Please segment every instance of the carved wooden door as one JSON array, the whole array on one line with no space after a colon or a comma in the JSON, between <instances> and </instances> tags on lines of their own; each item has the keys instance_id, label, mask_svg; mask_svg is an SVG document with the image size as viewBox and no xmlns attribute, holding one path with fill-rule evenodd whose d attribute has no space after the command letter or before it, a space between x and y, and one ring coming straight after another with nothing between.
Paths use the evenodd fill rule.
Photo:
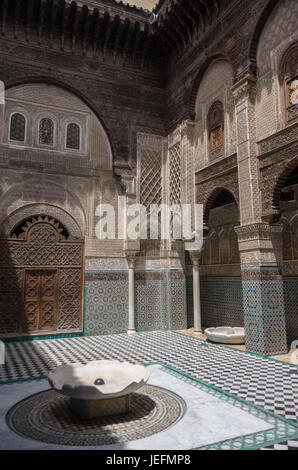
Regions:
<instances>
[{"instance_id":1,"label":"carved wooden door","mask_svg":"<svg viewBox=\"0 0 298 470\"><path fill-rule=\"evenodd\" d=\"M9 239L0 239L0 335L16 333L58 332L83 331L83 261L84 257L83 246L83 240L72 239L64 226L60 222L45 215L38 215L21 222L14 230Z\"/></svg>"},{"instance_id":2,"label":"carved wooden door","mask_svg":"<svg viewBox=\"0 0 298 470\"><path fill-rule=\"evenodd\" d=\"M57 270L26 270L25 275L24 298L24 305L23 326L25 331L38 331L55 330L57 326Z\"/></svg>"}]
</instances>

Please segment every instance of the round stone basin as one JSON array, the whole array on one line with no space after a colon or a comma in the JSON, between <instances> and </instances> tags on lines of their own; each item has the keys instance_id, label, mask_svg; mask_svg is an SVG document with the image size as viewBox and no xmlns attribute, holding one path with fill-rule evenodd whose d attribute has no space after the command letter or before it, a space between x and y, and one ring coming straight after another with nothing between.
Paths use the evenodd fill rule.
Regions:
<instances>
[{"instance_id":1,"label":"round stone basin","mask_svg":"<svg viewBox=\"0 0 298 470\"><path fill-rule=\"evenodd\" d=\"M131 364L127 362L111 361L102 360L90 362L86 365L78 364L71 364L59 366L55 371L49 373L48 378L50 385L58 392L73 398L89 400L113 398L124 396L133 392L140 388L148 381L150 373L144 366Z\"/></svg>"},{"instance_id":2,"label":"round stone basin","mask_svg":"<svg viewBox=\"0 0 298 470\"><path fill-rule=\"evenodd\" d=\"M71 364L59 366L55 371L49 373L48 380L51 386L58 392L71 398L71 405L74 411L83 418L92 418L102 416L116 415L129 412L129 395L142 387L149 380L150 372L144 366L131 364L127 362L101 360L91 362L86 365L76 364Z\"/></svg>"},{"instance_id":3,"label":"round stone basin","mask_svg":"<svg viewBox=\"0 0 298 470\"><path fill-rule=\"evenodd\" d=\"M213 328L207 328L204 332L208 340L216 343L231 344L245 344L245 335L244 328L240 327L215 327Z\"/></svg>"}]
</instances>

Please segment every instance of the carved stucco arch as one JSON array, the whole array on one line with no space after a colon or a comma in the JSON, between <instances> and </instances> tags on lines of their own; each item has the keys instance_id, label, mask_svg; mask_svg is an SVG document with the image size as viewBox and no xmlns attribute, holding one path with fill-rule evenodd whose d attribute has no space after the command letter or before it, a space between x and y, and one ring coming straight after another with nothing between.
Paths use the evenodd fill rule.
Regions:
<instances>
[{"instance_id":1,"label":"carved stucco arch","mask_svg":"<svg viewBox=\"0 0 298 470\"><path fill-rule=\"evenodd\" d=\"M65 188L63 184L60 182L53 181L50 177L46 176L41 178L34 177L20 184L15 182L2 196L0 200L0 207L6 204L6 207L8 207L8 203L16 199L20 194L24 195L23 191L34 188L34 184L41 185L45 192L41 195L38 193L39 200L30 201L28 204L33 203L43 203L55 206L58 205L50 200L58 197L54 191L50 191L52 187L56 187L55 191L61 191L67 198L67 200L80 209L82 213L84 226L86 225L87 216L86 211L83 206L77 194L68 188ZM62 199L59 199L58 207L63 208L61 203ZM25 200L22 206L26 205ZM64 212L69 212L66 208Z\"/></svg>"},{"instance_id":2,"label":"carved stucco arch","mask_svg":"<svg viewBox=\"0 0 298 470\"><path fill-rule=\"evenodd\" d=\"M108 128L103 117L99 112L97 108L93 105L92 100L87 97L82 91L74 87L66 82L50 76L44 76L39 75L35 76L29 76L17 78L12 79L5 82L5 86L6 90L7 90L16 86L32 84L47 84L62 88L75 96L83 102L94 114L102 126L109 142L111 148L112 158L112 162L115 161L114 143Z\"/></svg>"},{"instance_id":3,"label":"carved stucco arch","mask_svg":"<svg viewBox=\"0 0 298 470\"><path fill-rule=\"evenodd\" d=\"M38 203L34 204L29 204L25 206L19 208L13 212L1 223L0 236L5 238L9 238L11 233L16 226L21 222L29 217L38 215L39 214L44 214L51 218L55 218L64 225L67 230L69 234L71 239L83 239L84 236L78 223L72 216L63 209L59 207L48 204L41 204Z\"/></svg>"},{"instance_id":4,"label":"carved stucco arch","mask_svg":"<svg viewBox=\"0 0 298 470\"><path fill-rule=\"evenodd\" d=\"M230 193L234 199L237 205L239 211L239 196L232 188L225 186L226 187L222 186L221 187L217 187L212 190L205 199L203 212L203 222L205 227L208 227L209 215L212 205L217 196L223 191L226 191Z\"/></svg>"},{"instance_id":5,"label":"carved stucco arch","mask_svg":"<svg viewBox=\"0 0 298 470\"><path fill-rule=\"evenodd\" d=\"M203 78L209 67L215 62L219 60L224 60L228 62L232 66L235 77L235 72L232 64L228 56L220 52L213 55L207 58L203 64L202 64L197 72L192 85L189 96L189 107L188 105L189 113L189 119L194 120L196 119L196 101L200 86Z\"/></svg>"},{"instance_id":6,"label":"carved stucco arch","mask_svg":"<svg viewBox=\"0 0 298 470\"><path fill-rule=\"evenodd\" d=\"M298 165L298 156L294 157L290 162L288 162L284 165L282 170L278 175L274 181L273 193L272 195L271 204L272 212L275 213L280 213L280 198L282 189L288 177L295 169Z\"/></svg>"},{"instance_id":7,"label":"carved stucco arch","mask_svg":"<svg viewBox=\"0 0 298 470\"><path fill-rule=\"evenodd\" d=\"M264 27L268 20L272 12L279 3L281 3L281 0L268 0L258 20L250 41L249 52L249 60L252 67L250 72L256 72L257 68L257 52L259 40Z\"/></svg>"}]
</instances>

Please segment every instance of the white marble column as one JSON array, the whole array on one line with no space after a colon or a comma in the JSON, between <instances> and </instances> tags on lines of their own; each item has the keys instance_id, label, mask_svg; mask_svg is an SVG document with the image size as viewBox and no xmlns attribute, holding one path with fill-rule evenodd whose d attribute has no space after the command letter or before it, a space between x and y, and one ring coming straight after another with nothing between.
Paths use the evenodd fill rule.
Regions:
<instances>
[{"instance_id":1,"label":"white marble column","mask_svg":"<svg viewBox=\"0 0 298 470\"><path fill-rule=\"evenodd\" d=\"M134 272L135 256L133 255L127 255L128 268L129 290L129 309L128 328L127 333L130 334L136 333L135 324L135 306L134 285Z\"/></svg>"},{"instance_id":2,"label":"white marble column","mask_svg":"<svg viewBox=\"0 0 298 470\"><path fill-rule=\"evenodd\" d=\"M191 257L193 266L193 302L194 324L194 335L198 335L202 334L201 307L200 292L200 286L199 263L199 257L198 253L194 253L190 252Z\"/></svg>"}]
</instances>

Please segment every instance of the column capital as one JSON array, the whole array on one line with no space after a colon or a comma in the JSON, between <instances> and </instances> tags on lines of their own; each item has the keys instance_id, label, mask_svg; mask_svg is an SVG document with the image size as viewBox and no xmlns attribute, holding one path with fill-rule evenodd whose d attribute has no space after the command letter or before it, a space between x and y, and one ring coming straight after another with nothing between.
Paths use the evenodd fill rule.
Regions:
<instances>
[{"instance_id":1,"label":"column capital","mask_svg":"<svg viewBox=\"0 0 298 470\"><path fill-rule=\"evenodd\" d=\"M135 196L136 194L136 169L132 166L134 165L127 163L129 162L121 161L116 161L114 164L114 174L119 177L120 177L120 183L123 188L124 189L127 196Z\"/></svg>"},{"instance_id":2,"label":"column capital","mask_svg":"<svg viewBox=\"0 0 298 470\"><path fill-rule=\"evenodd\" d=\"M231 90L236 103L248 98L254 99L255 98L256 90L256 79L251 75L247 75L232 86Z\"/></svg>"},{"instance_id":3,"label":"column capital","mask_svg":"<svg viewBox=\"0 0 298 470\"><path fill-rule=\"evenodd\" d=\"M261 239L259 238L265 239L280 238L283 228L283 224L276 224L272 225L265 223L255 223L253 224L244 225L240 226L236 226L234 229L238 237L238 241L248 240Z\"/></svg>"},{"instance_id":4,"label":"column capital","mask_svg":"<svg viewBox=\"0 0 298 470\"><path fill-rule=\"evenodd\" d=\"M181 123L180 129L181 131L181 138L182 140L185 136L186 137L190 140L192 140L195 126L195 122L189 119L187 119Z\"/></svg>"},{"instance_id":5,"label":"column capital","mask_svg":"<svg viewBox=\"0 0 298 470\"><path fill-rule=\"evenodd\" d=\"M132 269L135 267L137 256L139 255L139 251L132 251L128 250L125 253L126 258L127 260L128 266L131 270Z\"/></svg>"},{"instance_id":6,"label":"column capital","mask_svg":"<svg viewBox=\"0 0 298 470\"><path fill-rule=\"evenodd\" d=\"M236 227L235 226L235 231L238 237L239 248L242 266L281 266L282 258L282 234L283 226L279 224L277 225L271 225L264 223L257 223Z\"/></svg>"},{"instance_id":7,"label":"column capital","mask_svg":"<svg viewBox=\"0 0 298 470\"><path fill-rule=\"evenodd\" d=\"M188 251L192 262L193 266L198 266L201 253L201 250L196 250L190 251L190 250Z\"/></svg>"}]
</instances>

